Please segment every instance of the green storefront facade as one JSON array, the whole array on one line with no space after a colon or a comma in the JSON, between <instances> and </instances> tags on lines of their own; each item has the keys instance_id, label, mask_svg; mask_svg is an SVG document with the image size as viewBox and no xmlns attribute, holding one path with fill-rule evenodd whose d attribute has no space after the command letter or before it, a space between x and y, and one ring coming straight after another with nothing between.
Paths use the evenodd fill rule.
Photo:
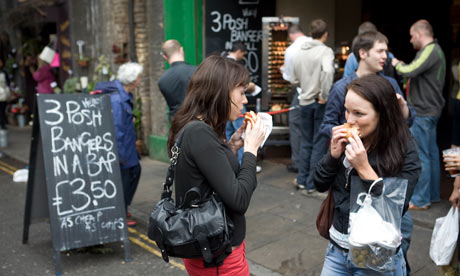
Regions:
<instances>
[{"instance_id":1,"label":"green storefront facade","mask_svg":"<svg viewBox=\"0 0 460 276\"><path fill-rule=\"evenodd\" d=\"M185 54L185 59L187 63L194 65L198 65L203 58L203 0L164 0L164 40L175 39L179 41L183 47ZM161 161L169 162L166 144L167 142L167 136L150 135L149 140L150 158ZM166 67L170 67L167 63Z\"/></svg>"}]
</instances>

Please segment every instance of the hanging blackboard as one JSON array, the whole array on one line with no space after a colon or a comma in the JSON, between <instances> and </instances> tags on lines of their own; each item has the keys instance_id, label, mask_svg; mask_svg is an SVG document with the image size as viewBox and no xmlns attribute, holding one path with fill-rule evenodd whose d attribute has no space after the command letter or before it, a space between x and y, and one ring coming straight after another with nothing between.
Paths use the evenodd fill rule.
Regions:
<instances>
[{"instance_id":1,"label":"hanging blackboard","mask_svg":"<svg viewBox=\"0 0 460 276\"><path fill-rule=\"evenodd\" d=\"M275 0L210 0L205 2L205 35L206 55L220 53L231 50L232 43L236 41L241 41L245 44L248 51L244 61L245 65L251 74L251 81L261 86L261 73L262 31L262 25L261 18L264 16L274 16L275 12Z\"/></svg>"},{"instance_id":2,"label":"hanging blackboard","mask_svg":"<svg viewBox=\"0 0 460 276\"><path fill-rule=\"evenodd\" d=\"M53 95L37 94L37 101L32 139L29 178L26 204L23 243L27 242L29 225L32 219L49 216L53 249L57 252L98 244L119 241L124 241L129 250L125 208L111 107L109 95L89 95L85 94ZM43 190L47 191L45 197L36 197ZM125 251L126 258L129 259L129 251ZM58 263L55 270L59 270Z\"/></svg>"}]
</instances>

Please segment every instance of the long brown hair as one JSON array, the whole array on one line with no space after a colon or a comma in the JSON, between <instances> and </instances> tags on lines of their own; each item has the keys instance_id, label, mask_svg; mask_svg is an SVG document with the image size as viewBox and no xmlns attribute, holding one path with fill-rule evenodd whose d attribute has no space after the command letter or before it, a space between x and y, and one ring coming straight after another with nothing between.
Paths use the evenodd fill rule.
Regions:
<instances>
[{"instance_id":1,"label":"long brown hair","mask_svg":"<svg viewBox=\"0 0 460 276\"><path fill-rule=\"evenodd\" d=\"M370 145L368 152L376 151L377 157L377 166L378 174L385 176L395 176L402 169L408 141L411 134L400 108L396 97L395 90L388 80L375 74L371 74L356 79L347 86L347 92L351 90L372 104L375 110L379 115L379 121L377 127L370 137Z\"/></svg>"},{"instance_id":2,"label":"long brown hair","mask_svg":"<svg viewBox=\"0 0 460 276\"><path fill-rule=\"evenodd\" d=\"M232 103L230 93L234 88L247 85L249 81L249 72L244 66L228 58L213 55L204 59L193 75L187 87L187 93L184 102L175 115L172 121L168 139L168 152L173 147L178 132L189 122L195 120L199 117L211 126L221 140L225 140L225 127L229 117Z\"/></svg>"}]
</instances>

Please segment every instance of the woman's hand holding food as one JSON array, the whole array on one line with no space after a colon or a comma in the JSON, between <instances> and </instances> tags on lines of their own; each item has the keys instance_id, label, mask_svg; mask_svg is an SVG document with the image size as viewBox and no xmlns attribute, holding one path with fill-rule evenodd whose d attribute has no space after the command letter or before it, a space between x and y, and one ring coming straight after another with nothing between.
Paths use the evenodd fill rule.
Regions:
<instances>
[{"instance_id":1,"label":"woman's hand holding food","mask_svg":"<svg viewBox=\"0 0 460 276\"><path fill-rule=\"evenodd\" d=\"M358 173L361 179L374 180L378 178L378 176L369 163L366 149L357 133L353 130L352 135L353 136L348 138L349 143L346 147L345 152L346 157L352 166Z\"/></svg>"},{"instance_id":2,"label":"woman's hand holding food","mask_svg":"<svg viewBox=\"0 0 460 276\"><path fill-rule=\"evenodd\" d=\"M348 129L343 125L338 125L340 126L333 127L332 130L332 136L330 150L331 148L331 156L336 159L339 159L340 157L343 153L344 152L347 141L346 137L347 135Z\"/></svg>"},{"instance_id":3,"label":"woman's hand holding food","mask_svg":"<svg viewBox=\"0 0 460 276\"><path fill-rule=\"evenodd\" d=\"M245 128L244 149L245 153L246 151L251 153L257 156L257 153L258 149L261 145L264 140L265 136L266 128L261 119L257 116L256 115L254 123L253 124L249 123L246 123Z\"/></svg>"}]
</instances>

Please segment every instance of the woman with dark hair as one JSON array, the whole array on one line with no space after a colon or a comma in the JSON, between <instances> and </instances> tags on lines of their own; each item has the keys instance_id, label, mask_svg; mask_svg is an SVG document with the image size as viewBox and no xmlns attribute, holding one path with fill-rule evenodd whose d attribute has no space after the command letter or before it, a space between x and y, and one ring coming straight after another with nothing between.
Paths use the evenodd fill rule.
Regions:
<instances>
[{"instance_id":1,"label":"woman with dark hair","mask_svg":"<svg viewBox=\"0 0 460 276\"><path fill-rule=\"evenodd\" d=\"M180 206L183 202L186 192L193 187L198 187L204 198L214 191L225 205L227 214L234 224L232 240L232 253L225 258L222 264L217 263L212 267L205 267L203 259L184 259L184 263L189 275L234 275L249 276L249 270L247 261L245 257L245 245L244 241L246 228L245 214L257 184L256 173L256 161L257 151L263 141L265 134L265 127L259 118L253 126L243 124L227 142L225 136L226 121L237 119L247 101L244 91L249 81L249 73L243 66L229 59L217 56L210 56L201 63L190 80L184 102L172 120L168 143L169 151L174 144L179 132L183 129L183 133L175 176L175 187L176 205ZM244 145L244 152L240 168L238 161L237 152ZM245 132L244 142L240 137Z\"/></svg>"},{"instance_id":2,"label":"woman with dark hair","mask_svg":"<svg viewBox=\"0 0 460 276\"><path fill-rule=\"evenodd\" d=\"M394 271L379 272L355 266L347 261L349 247L348 242L348 230L350 207L351 175L358 175L365 189L369 189L371 184L380 177L395 177L408 180L403 214L407 211L408 205L420 172L420 165L416 145L403 116L392 86L386 79L374 74L356 79L348 85L345 101L345 115L348 124L359 129L359 133L355 130L351 130L351 137L347 138L348 128L343 125L332 128L332 135L330 152L326 154L316 168L314 179L317 190L321 192L327 191L331 185L335 206L332 225L329 231L330 239L323 268L322 275L406 275L405 261L400 249L394 257Z\"/></svg>"}]
</instances>

